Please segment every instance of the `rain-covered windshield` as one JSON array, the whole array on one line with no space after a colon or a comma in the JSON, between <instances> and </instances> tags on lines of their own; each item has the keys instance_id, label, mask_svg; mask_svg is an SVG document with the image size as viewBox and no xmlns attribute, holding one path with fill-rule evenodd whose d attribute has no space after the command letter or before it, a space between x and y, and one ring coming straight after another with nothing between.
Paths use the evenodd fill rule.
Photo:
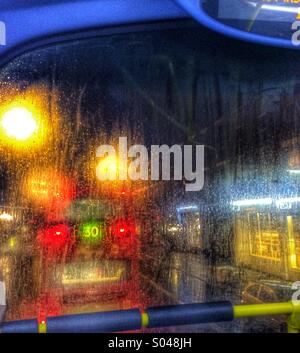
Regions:
<instances>
[{"instance_id":1,"label":"rain-covered windshield","mask_svg":"<svg viewBox=\"0 0 300 353\"><path fill-rule=\"evenodd\" d=\"M144 32L117 34L62 44L34 51L15 59L0 72L0 278L6 283L7 297L6 321L38 317L42 321L48 316L101 311L168 304L228 300L238 305L291 300L293 282L300 278L300 122L300 62L298 53L281 49L257 47L226 39L190 25L176 28L155 29ZM193 179L181 177L175 166L175 153L170 153L169 163L170 181L155 171L150 154L153 146L176 146L179 153L187 146L204 146L204 184L195 191L189 189ZM176 328L177 331L217 332L281 331L284 318L242 320L227 324L213 324ZM120 143L140 146L136 158L131 155L121 167ZM129 178L112 178L137 159L136 170ZM149 158L142 163L140 157L146 153ZM101 154L104 145L107 152L117 152Z\"/></svg>"}]
</instances>

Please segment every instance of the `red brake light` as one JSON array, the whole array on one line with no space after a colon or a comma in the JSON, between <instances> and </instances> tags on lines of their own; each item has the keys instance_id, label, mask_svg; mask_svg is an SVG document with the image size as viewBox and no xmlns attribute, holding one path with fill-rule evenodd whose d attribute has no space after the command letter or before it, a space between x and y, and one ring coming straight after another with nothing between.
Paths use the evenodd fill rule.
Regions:
<instances>
[{"instance_id":1,"label":"red brake light","mask_svg":"<svg viewBox=\"0 0 300 353\"><path fill-rule=\"evenodd\" d=\"M114 236L121 237L126 237L135 234L135 226L133 222L126 221L124 220L118 220L112 227L112 232Z\"/></svg>"},{"instance_id":2,"label":"red brake light","mask_svg":"<svg viewBox=\"0 0 300 353\"><path fill-rule=\"evenodd\" d=\"M55 249L63 247L70 241L70 232L68 226L64 224L57 224L57 225L39 230L38 235L38 240L41 245L45 247L51 248L55 248Z\"/></svg>"}]
</instances>

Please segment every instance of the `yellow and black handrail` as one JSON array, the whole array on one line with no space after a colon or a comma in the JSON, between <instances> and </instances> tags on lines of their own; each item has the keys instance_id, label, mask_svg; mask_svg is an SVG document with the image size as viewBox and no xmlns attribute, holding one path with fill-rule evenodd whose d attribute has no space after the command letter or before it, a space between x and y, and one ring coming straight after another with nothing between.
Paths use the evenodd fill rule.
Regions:
<instances>
[{"instance_id":1,"label":"yellow and black handrail","mask_svg":"<svg viewBox=\"0 0 300 353\"><path fill-rule=\"evenodd\" d=\"M300 302L290 302L252 305L242 305L234 306L229 301L220 302L178 305L154 307L143 310L135 309L128 310L85 314L50 317L46 320L40 323L36 320L28 320L5 322L1 327L1 333L50 333L115 332L138 330L144 328L152 328L177 326L230 321L241 318L286 314L288 317L287 324L289 333L300 333Z\"/></svg>"}]
</instances>

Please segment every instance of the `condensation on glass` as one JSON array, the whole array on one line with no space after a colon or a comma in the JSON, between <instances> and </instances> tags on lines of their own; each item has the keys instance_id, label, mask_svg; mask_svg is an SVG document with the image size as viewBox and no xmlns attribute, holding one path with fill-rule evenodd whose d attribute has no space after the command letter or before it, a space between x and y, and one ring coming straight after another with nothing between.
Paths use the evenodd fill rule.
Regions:
<instances>
[{"instance_id":1,"label":"condensation on glass","mask_svg":"<svg viewBox=\"0 0 300 353\"><path fill-rule=\"evenodd\" d=\"M37 317L41 320L48 316L177 303L229 300L236 304L291 300L291 284L300 277L300 125L299 121L300 65L297 53L273 48L256 47L222 38L198 27L181 25L178 29L157 29L145 32L121 34L62 44L31 52L11 62L0 73L0 103L1 125L0 156L0 276L6 282L8 303L7 320ZM117 145L119 136L126 136L129 145L141 144L150 149L151 145L205 145L205 182L203 190L196 192L185 192L185 181L98 181L96 171L99 161L96 155L97 147L104 144ZM183 331L214 332L280 331L282 319L274 320L253 319L250 323L242 321L231 324L205 325L176 329ZM255 11L252 1L238 1L250 11Z\"/></svg>"}]
</instances>

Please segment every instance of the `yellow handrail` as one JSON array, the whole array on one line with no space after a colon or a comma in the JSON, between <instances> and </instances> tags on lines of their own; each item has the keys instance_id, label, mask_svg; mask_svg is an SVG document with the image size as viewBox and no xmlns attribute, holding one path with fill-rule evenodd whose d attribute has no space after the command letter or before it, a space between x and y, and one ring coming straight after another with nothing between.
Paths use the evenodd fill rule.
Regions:
<instances>
[{"instance_id":1,"label":"yellow handrail","mask_svg":"<svg viewBox=\"0 0 300 353\"><path fill-rule=\"evenodd\" d=\"M295 302L273 303L265 304L243 305L234 306L233 309L234 318L252 317L261 316L276 315L285 314L289 315L287 323L288 327L288 333L300 333L300 301Z\"/></svg>"},{"instance_id":2,"label":"yellow handrail","mask_svg":"<svg viewBox=\"0 0 300 353\"><path fill-rule=\"evenodd\" d=\"M250 317L257 316L275 315L284 314L292 314L294 310L294 305L290 302L287 302L283 303L278 303L264 304L244 305L234 306L234 318Z\"/></svg>"}]
</instances>

